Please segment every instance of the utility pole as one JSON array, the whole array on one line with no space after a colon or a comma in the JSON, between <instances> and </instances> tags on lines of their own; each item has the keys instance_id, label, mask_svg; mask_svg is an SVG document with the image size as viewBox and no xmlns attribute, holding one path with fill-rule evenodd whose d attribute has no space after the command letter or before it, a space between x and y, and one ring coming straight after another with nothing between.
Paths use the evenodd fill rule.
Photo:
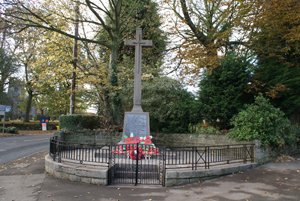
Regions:
<instances>
[{"instance_id":1,"label":"utility pole","mask_svg":"<svg viewBox=\"0 0 300 201\"><path fill-rule=\"evenodd\" d=\"M70 105L70 114L74 114L75 112L75 107L76 83L76 72L78 60L78 38L77 40L79 33L79 1L76 1L75 8L75 21L74 23L75 27L74 32L75 30L75 36L73 50L73 68L71 86Z\"/></svg>"}]
</instances>

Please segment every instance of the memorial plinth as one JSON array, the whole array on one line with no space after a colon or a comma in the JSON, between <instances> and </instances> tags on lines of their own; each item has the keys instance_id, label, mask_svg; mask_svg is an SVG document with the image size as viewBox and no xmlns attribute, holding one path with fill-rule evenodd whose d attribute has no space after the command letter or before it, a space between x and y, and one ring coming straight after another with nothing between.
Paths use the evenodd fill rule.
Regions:
<instances>
[{"instance_id":1,"label":"memorial plinth","mask_svg":"<svg viewBox=\"0 0 300 201\"><path fill-rule=\"evenodd\" d=\"M123 135L129 136L133 134L135 136L144 137L150 134L149 115L149 113L147 112L127 112L125 113L124 124Z\"/></svg>"}]
</instances>

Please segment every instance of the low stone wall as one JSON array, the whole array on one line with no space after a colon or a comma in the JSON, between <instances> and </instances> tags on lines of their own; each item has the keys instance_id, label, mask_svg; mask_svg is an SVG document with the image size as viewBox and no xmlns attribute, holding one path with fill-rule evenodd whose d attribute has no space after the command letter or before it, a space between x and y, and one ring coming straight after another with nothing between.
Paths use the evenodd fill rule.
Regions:
<instances>
[{"instance_id":1,"label":"low stone wall","mask_svg":"<svg viewBox=\"0 0 300 201\"><path fill-rule=\"evenodd\" d=\"M227 175L244 171L251 168L255 167L257 166L256 162L251 164L243 164L236 166L231 166L233 167L228 166L224 166L217 169L218 168L203 170L204 169L198 170L189 170L191 169L180 170L176 169L176 170L167 169L166 171L165 182L165 186L169 187L172 186L176 186L190 183L194 183L200 181L217 177L225 175Z\"/></svg>"},{"instance_id":2,"label":"low stone wall","mask_svg":"<svg viewBox=\"0 0 300 201\"><path fill-rule=\"evenodd\" d=\"M46 155L45 158L45 168L46 172L55 177L63 179L67 179L71 181L81 182L85 183L101 185L107 185L108 179L108 168L106 167L98 167L100 166L94 167L85 165L77 164L72 163L72 164L63 163L59 163L55 161L48 155Z\"/></svg>"},{"instance_id":3,"label":"low stone wall","mask_svg":"<svg viewBox=\"0 0 300 201\"><path fill-rule=\"evenodd\" d=\"M108 167L101 167L97 166L93 167L92 166L65 162L59 163L55 161L48 155L45 158L45 168L46 172L53 176L57 178L70 180L71 181L87 183L91 184L104 185L108 185ZM221 176L240 172L257 166L257 163L252 163L250 164L238 164L226 165L218 167L214 167L211 169L200 169L196 170L186 169L166 169L165 182L166 187L182 185L196 182L218 177Z\"/></svg>"},{"instance_id":4,"label":"low stone wall","mask_svg":"<svg viewBox=\"0 0 300 201\"><path fill-rule=\"evenodd\" d=\"M255 145L255 149L254 152L255 162L258 164L264 164L271 161L272 160L276 157L276 153L272 152L270 148L266 148L262 147L261 142L257 140L254 141Z\"/></svg>"},{"instance_id":5,"label":"low stone wall","mask_svg":"<svg viewBox=\"0 0 300 201\"><path fill-rule=\"evenodd\" d=\"M232 144L230 145L237 144L250 144L254 142L241 141L237 141L228 137L228 135L210 135L190 134L167 134L159 133L157 134L153 134L154 139L153 140L155 144L169 147L176 146L199 146L220 145L225 145Z\"/></svg>"}]
</instances>

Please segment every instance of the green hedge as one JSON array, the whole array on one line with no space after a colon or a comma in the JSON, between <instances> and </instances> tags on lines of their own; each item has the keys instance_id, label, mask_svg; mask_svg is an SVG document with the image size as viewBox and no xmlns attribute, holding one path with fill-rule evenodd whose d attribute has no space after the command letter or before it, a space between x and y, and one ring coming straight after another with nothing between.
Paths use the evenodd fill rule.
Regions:
<instances>
[{"instance_id":1,"label":"green hedge","mask_svg":"<svg viewBox=\"0 0 300 201\"><path fill-rule=\"evenodd\" d=\"M121 141L122 137L122 133L118 132L113 132L105 130L99 129L95 129L97 130L78 130L74 131L66 130L61 130L53 135L59 137L59 139L65 142L79 144L111 144L111 143L115 144Z\"/></svg>"},{"instance_id":2,"label":"green hedge","mask_svg":"<svg viewBox=\"0 0 300 201\"><path fill-rule=\"evenodd\" d=\"M94 129L100 128L100 118L99 116L89 115L85 115L76 114L72 115L64 115L60 116L59 120L61 129L73 131L87 129L93 130Z\"/></svg>"},{"instance_id":3,"label":"green hedge","mask_svg":"<svg viewBox=\"0 0 300 201\"><path fill-rule=\"evenodd\" d=\"M16 127L18 131L19 130L42 130L42 126L41 126L40 122L36 121L37 122L5 122L5 127ZM56 130L58 125L58 122L51 122L47 124L47 130Z\"/></svg>"},{"instance_id":4,"label":"green hedge","mask_svg":"<svg viewBox=\"0 0 300 201\"><path fill-rule=\"evenodd\" d=\"M5 127L4 130L5 133L17 134L18 132L16 127ZM0 126L0 134L3 130L3 127Z\"/></svg>"}]
</instances>

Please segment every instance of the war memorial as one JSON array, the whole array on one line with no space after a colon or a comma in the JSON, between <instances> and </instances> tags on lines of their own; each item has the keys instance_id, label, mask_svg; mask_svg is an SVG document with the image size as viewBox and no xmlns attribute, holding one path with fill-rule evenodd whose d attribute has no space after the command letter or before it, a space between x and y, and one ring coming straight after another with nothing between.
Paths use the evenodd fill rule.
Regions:
<instances>
[{"instance_id":1,"label":"war memorial","mask_svg":"<svg viewBox=\"0 0 300 201\"><path fill-rule=\"evenodd\" d=\"M151 135L151 126L149 122L149 113L143 111L141 103L142 97L141 91L142 59L142 48L153 45L151 40L143 40L142 35L142 29L137 28L136 32L136 36L134 40L126 40L124 45L133 46L135 47L134 90L133 107L131 112L126 112L124 116L123 133L116 135L120 138L114 142L98 140L96 139L102 139L103 135L111 135L101 133L95 134L95 139L93 143L84 142L76 143L64 140L58 136L51 138L50 143L50 151L46 158L45 167L47 172L55 177L93 184L110 185L128 184L133 185L153 185L172 186L190 183L205 179L237 172L256 166L262 160L266 157L266 154L257 148L253 142L242 143L233 143L224 141L221 143L212 142L199 145L192 144L190 145L183 144L180 146L169 146L161 143L158 145ZM204 141L208 142L206 138Z\"/></svg>"}]
</instances>

